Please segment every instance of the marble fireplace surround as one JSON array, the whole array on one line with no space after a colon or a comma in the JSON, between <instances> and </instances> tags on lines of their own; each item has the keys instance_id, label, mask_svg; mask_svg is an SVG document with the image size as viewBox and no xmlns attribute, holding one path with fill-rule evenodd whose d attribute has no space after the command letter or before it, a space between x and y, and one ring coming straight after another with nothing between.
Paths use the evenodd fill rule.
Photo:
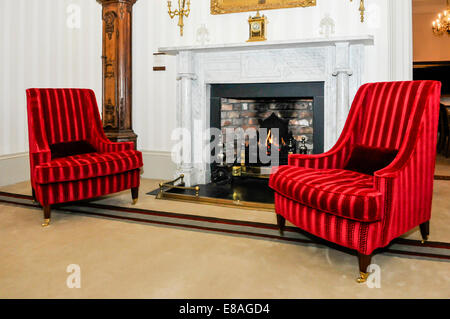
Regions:
<instances>
[{"instance_id":1,"label":"marble fireplace surround","mask_svg":"<svg viewBox=\"0 0 450 319\"><path fill-rule=\"evenodd\" d=\"M184 173L185 183L189 186L208 183L210 179L210 165L202 160L206 142L201 133L210 128L210 84L241 83L273 83L296 82L324 82L324 147L326 151L334 145L344 125L352 100L363 80L365 46L373 45L375 39L370 35L353 36L282 41L199 46L167 47L159 48L159 52L177 56L177 127L186 129L191 132L190 143L183 150L189 159L177 165L176 177Z\"/></svg>"}]
</instances>

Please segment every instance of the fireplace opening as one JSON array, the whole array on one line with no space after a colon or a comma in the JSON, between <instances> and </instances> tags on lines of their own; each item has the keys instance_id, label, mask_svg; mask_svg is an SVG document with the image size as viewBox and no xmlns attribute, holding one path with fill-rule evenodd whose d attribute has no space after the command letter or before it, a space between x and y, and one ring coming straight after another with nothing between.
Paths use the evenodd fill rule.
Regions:
<instances>
[{"instance_id":1,"label":"fireplace opening","mask_svg":"<svg viewBox=\"0 0 450 319\"><path fill-rule=\"evenodd\" d=\"M313 141L313 114L312 110L313 100L308 98L300 99L262 99L244 100L221 98L221 124L222 140L226 147L233 147L237 164L245 160L245 165L263 166L278 165L287 165L289 154L300 153L302 147L308 150L308 153L312 153L314 148ZM239 148L237 144L237 129L244 131L254 130L255 134L247 134L241 142L241 149L245 154L238 152ZM266 155L274 160L264 161L260 155ZM227 140L233 140L234 145L228 145ZM265 150L259 150L261 146ZM230 139L229 134L233 135Z\"/></svg>"},{"instance_id":2,"label":"fireplace opening","mask_svg":"<svg viewBox=\"0 0 450 319\"><path fill-rule=\"evenodd\" d=\"M220 148L211 151L213 156L217 159L211 166L211 179L213 183L224 184L231 183L237 178L253 178L268 179L273 166L288 165L288 154L303 153L315 154L323 152L323 82L294 83L227 84L211 85L211 127L219 129L222 133L219 139Z\"/></svg>"},{"instance_id":3,"label":"fireplace opening","mask_svg":"<svg viewBox=\"0 0 450 319\"><path fill-rule=\"evenodd\" d=\"M222 161L210 163L210 172L211 182L190 187L185 187L182 176L173 181L167 182L151 193L163 198L186 201L200 202L217 205L272 211L274 207L273 191L268 187L268 180L272 167L287 164L289 153L301 153L306 151L313 154L322 153L324 146L324 82L297 82L293 83L217 84L210 85L210 126L218 134L211 137L211 154L213 158L220 157ZM217 137L226 142L227 129L231 131L238 130L242 132L254 128L257 134L249 135L244 134L244 138L231 140L231 150L228 154L232 159L231 163L227 163L224 151L213 142ZM266 161L273 152L279 152L278 161ZM260 145L264 145L266 153L257 152ZM258 148L251 147L251 139L257 142ZM180 184L175 185L179 180Z\"/></svg>"}]
</instances>

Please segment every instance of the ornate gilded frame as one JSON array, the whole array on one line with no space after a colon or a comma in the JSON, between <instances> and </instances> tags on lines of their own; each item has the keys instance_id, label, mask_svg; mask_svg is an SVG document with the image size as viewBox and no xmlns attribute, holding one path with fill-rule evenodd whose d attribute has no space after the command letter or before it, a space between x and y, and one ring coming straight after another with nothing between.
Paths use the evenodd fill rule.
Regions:
<instances>
[{"instance_id":1,"label":"ornate gilded frame","mask_svg":"<svg viewBox=\"0 0 450 319\"><path fill-rule=\"evenodd\" d=\"M284 8L303 7L316 6L316 0L211 0L211 14L215 15L220 14L254 11L263 10L279 9Z\"/></svg>"}]
</instances>

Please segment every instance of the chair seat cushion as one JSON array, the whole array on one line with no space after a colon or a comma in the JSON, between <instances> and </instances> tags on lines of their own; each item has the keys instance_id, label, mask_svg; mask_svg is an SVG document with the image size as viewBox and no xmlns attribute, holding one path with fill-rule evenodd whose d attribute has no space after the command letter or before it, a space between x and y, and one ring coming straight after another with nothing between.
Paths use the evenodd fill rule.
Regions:
<instances>
[{"instance_id":1,"label":"chair seat cushion","mask_svg":"<svg viewBox=\"0 0 450 319\"><path fill-rule=\"evenodd\" d=\"M295 166L281 166L270 176L269 186L280 194L304 205L313 208L342 217L360 221L369 222L376 221L381 218L381 193L374 186L373 176L342 169L323 169L303 168Z\"/></svg>"},{"instance_id":2,"label":"chair seat cushion","mask_svg":"<svg viewBox=\"0 0 450 319\"><path fill-rule=\"evenodd\" d=\"M65 157L52 160L50 162L39 165L35 167L35 174L36 182L42 184L71 181L115 174L139 168L143 166L142 153L134 150L105 153L91 153Z\"/></svg>"}]
</instances>

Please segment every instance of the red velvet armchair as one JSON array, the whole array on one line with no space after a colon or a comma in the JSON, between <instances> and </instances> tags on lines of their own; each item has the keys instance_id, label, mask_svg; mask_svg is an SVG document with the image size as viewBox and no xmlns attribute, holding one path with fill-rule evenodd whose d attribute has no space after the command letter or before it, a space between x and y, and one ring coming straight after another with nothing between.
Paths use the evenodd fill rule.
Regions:
<instances>
[{"instance_id":1,"label":"red velvet armchair","mask_svg":"<svg viewBox=\"0 0 450 319\"><path fill-rule=\"evenodd\" d=\"M432 198L441 82L432 81L409 81L364 84L357 92L343 131L335 146L326 153L318 155L290 155L288 165L279 167L271 176L269 184L275 192L275 206L278 224L282 234L286 219L300 228L314 235L358 252L360 275L357 282L365 282L368 276L367 270L374 249L388 245L390 241L419 225L423 241L428 237Z\"/></svg>"},{"instance_id":2,"label":"red velvet armchair","mask_svg":"<svg viewBox=\"0 0 450 319\"><path fill-rule=\"evenodd\" d=\"M133 203L137 202L140 179L140 169L143 165L141 152L134 150L134 142L113 143L108 140L104 134L94 92L87 89L27 89L27 95L30 171L34 199L43 206L44 214L44 227L50 224L51 205L96 197L124 190L131 189Z\"/></svg>"}]
</instances>

